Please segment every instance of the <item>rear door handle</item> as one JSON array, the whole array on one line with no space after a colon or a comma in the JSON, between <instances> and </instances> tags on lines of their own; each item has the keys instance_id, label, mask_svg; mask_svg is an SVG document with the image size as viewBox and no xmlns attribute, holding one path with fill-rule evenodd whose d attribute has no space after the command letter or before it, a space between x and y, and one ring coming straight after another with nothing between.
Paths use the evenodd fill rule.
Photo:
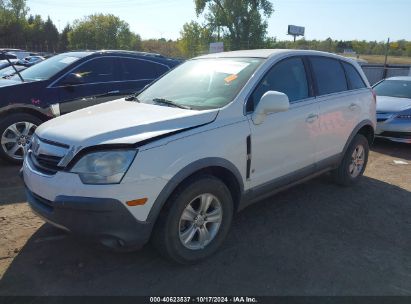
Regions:
<instances>
[{"instance_id":1,"label":"rear door handle","mask_svg":"<svg viewBox=\"0 0 411 304\"><path fill-rule=\"evenodd\" d=\"M350 103L349 109L353 111L357 109L358 107L358 105L354 103L352 103L351 105Z\"/></svg>"},{"instance_id":2,"label":"rear door handle","mask_svg":"<svg viewBox=\"0 0 411 304\"><path fill-rule=\"evenodd\" d=\"M117 94L121 92L118 90L113 90L115 91L111 91L106 94Z\"/></svg>"},{"instance_id":3,"label":"rear door handle","mask_svg":"<svg viewBox=\"0 0 411 304\"><path fill-rule=\"evenodd\" d=\"M308 123L312 123L318 119L318 115L314 114L310 114L306 119L307 124Z\"/></svg>"}]
</instances>

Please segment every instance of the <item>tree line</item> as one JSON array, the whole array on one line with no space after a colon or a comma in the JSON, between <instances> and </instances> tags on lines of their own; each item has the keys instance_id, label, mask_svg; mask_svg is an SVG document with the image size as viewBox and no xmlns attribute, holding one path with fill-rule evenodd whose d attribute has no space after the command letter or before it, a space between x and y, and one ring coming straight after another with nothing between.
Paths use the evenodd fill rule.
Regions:
<instances>
[{"instance_id":1,"label":"tree line","mask_svg":"<svg viewBox=\"0 0 411 304\"><path fill-rule=\"evenodd\" d=\"M323 40L307 40L303 38L296 41L282 41L267 35L268 21L274 11L272 3L268 0L194 0L197 17L203 17L204 22L201 24L196 21L191 21L184 24L180 32L180 36L178 40L155 39L143 40L141 36L131 31L128 23L111 14L96 14L77 19L71 24L67 24L60 33L50 16L44 21L40 15L30 15L26 0L0 0L0 47L7 48L19 48L35 51L56 53L70 50L91 49L120 49L153 52L159 53L167 56L188 58L202 54L208 53L210 43L218 41L224 42L225 50L230 50L264 48L310 49L341 53L345 50L352 50L358 54L368 55L370 54L381 55L385 53L387 46L384 41L343 41L330 38ZM389 54L397 56L411 56L411 41L399 40L388 44Z\"/></svg>"}]
</instances>

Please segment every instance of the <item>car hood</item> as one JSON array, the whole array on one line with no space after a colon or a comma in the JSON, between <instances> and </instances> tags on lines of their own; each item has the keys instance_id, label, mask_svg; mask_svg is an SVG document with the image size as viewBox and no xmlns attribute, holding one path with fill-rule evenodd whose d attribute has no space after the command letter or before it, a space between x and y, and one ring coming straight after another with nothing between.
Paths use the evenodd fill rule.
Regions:
<instances>
[{"instance_id":1,"label":"car hood","mask_svg":"<svg viewBox=\"0 0 411 304\"><path fill-rule=\"evenodd\" d=\"M411 108L411 99L386 96L377 96L377 112L384 113L395 113L403 111L407 109Z\"/></svg>"},{"instance_id":2,"label":"car hood","mask_svg":"<svg viewBox=\"0 0 411 304\"><path fill-rule=\"evenodd\" d=\"M36 133L40 138L51 141L68 145L73 149L77 151L85 147L104 144L134 144L159 136L206 124L212 122L218 114L218 110L202 111L196 111L164 106L147 104L129 101L120 99L70 113L46 122L36 129Z\"/></svg>"}]
</instances>

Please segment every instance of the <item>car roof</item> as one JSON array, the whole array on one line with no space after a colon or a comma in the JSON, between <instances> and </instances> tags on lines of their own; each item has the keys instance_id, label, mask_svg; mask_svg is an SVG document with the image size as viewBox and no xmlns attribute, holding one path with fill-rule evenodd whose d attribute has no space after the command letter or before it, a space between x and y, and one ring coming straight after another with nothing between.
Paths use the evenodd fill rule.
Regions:
<instances>
[{"instance_id":1,"label":"car roof","mask_svg":"<svg viewBox=\"0 0 411 304\"><path fill-rule=\"evenodd\" d=\"M411 81L411 76L398 76L394 77L386 78L386 80L390 80L405 81Z\"/></svg>"},{"instance_id":2,"label":"car roof","mask_svg":"<svg viewBox=\"0 0 411 304\"><path fill-rule=\"evenodd\" d=\"M268 58L283 55L314 55L312 56L318 55L337 58L344 60L348 62L352 62L353 60L349 58L330 53L326 52L310 50L281 49L257 49L253 50L245 50L225 52L210 54L205 55L194 58L194 59L205 58L230 58L239 57L244 58L242 57L249 58Z\"/></svg>"},{"instance_id":3,"label":"car roof","mask_svg":"<svg viewBox=\"0 0 411 304\"><path fill-rule=\"evenodd\" d=\"M118 54L127 55L144 56L162 58L166 59L169 58L157 53L143 52L138 51L118 50L83 50L85 51L80 51L66 52L69 53L77 53L75 54L86 56L100 54L111 54L120 55Z\"/></svg>"},{"instance_id":4,"label":"car roof","mask_svg":"<svg viewBox=\"0 0 411 304\"><path fill-rule=\"evenodd\" d=\"M163 56L163 55L155 53L141 52L137 51L117 50L88 50L84 51L67 52L63 54L72 54L72 56L81 57L81 58L90 56L107 55L112 55L135 56L140 58L144 57L149 58L158 62L173 66L181 62L181 60Z\"/></svg>"},{"instance_id":5,"label":"car roof","mask_svg":"<svg viewBox=\"0 0 411 304\"><path fill-rule=\"evenodd\" d=\"M69 55L81 58L89 56L93 54L94 54L94 52L86 51L71 51L69 52L62 53L60 54L56 54L59 55L64 55L71 56Z\"/></svg>"}]
</instances>

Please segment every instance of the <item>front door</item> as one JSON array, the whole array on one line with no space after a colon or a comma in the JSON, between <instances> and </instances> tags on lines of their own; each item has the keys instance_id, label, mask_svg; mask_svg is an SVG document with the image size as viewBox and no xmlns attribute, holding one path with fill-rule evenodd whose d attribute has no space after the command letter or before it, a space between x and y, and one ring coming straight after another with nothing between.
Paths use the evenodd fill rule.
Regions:
<instances>
[{"instance_id":1,"label":"front door","mask_svg":"<svg viewBox=\"0 0 411 304\"><path fill-rule=\"evenodd\" d=\"M120 84L115 81L118 77L118 71L116 63L117 58L108 56L95 58L80 65L71 72L79 76L81 80L81 83L72 85L66 85L64 76L60 81L58 81L52 89L57 91L58 89L60 101L60 114L65 114L80 109L116 99L121 97Z\"/></svg>"},{"instance_id":2,"label":"front door","mask_svg":"<svg viewBox=\"0 0 411 304\"><path fill-rule=\"evenodd\" d=\"M308 78L306 65L302 57L292 57L275 64L258 85L248 101L254 103L254 109L264 93L268 91L277 91L285 93L290 101L290 109L284 112L269 114L263 123L258 125L254 124L250 114L251 142L251 158L250 187L260 186L295 172L306 173L314 169L316 143L318 128L319 109L315 99L312 95L312 90Z\"/></svg>"}]
</instances>

